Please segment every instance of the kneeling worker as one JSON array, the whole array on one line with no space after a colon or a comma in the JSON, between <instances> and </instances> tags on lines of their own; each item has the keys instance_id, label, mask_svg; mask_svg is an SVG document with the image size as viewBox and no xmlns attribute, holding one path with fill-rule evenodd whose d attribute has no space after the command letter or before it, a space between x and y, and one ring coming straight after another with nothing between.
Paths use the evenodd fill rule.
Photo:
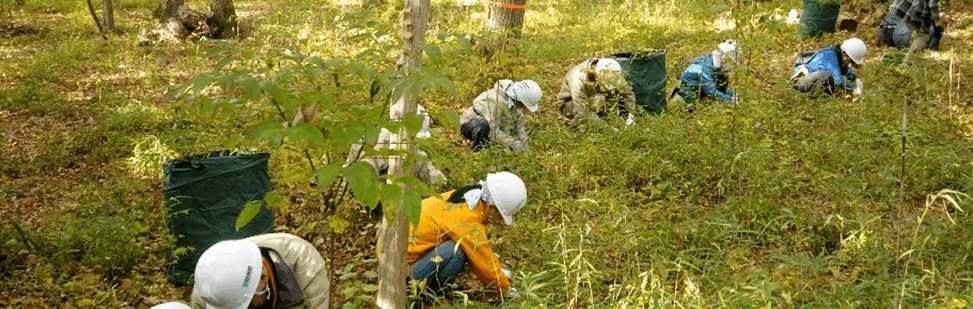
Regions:
<instances>
[{"instance_id":1,"label":"kneeling worker","mask_svg":"<svg viewBox=\"0 0 973 309\"><path fill-rule=\"evenodd\" d=\"M529 138L526 133L523 114L524 109L533 112L537 112L542 96L542 92L538 84L530 79L516 82L509 80L501 80L496 82L492 88L481 93L474 100L472 106L465 110L461 116L461 133L464 138L473 142L472 149L476 151L493 143L518 151L527 150Z\"/></svg>"},{"instance_id":2,"label":"kneeling worker","mask_svg":"<svg viewBox=\"0 0 973 309\"><path fill-rule=\"evenodd\" d=\"M569 70L563 78L561 89L557 96L559 110L566 117L571 120L571 126L577 127L581 122L588 121L595 123L606 124L603 119L612 114L627 115L626 125L634 124L634 113L636 113L636 98L632 87L624 78L621 66L616 60L609 58L592 58L581 63Z\"/></svg>"},{"instance_id":3,"label":"kneeling worker","mask_svg":"<svg viewBox=\"0 0 973 309\"><path fill-rule=\"evenodd\" d=\"M312 244L294 235L283 233L255 235L246 239L222 241L211 246L200 257L194 272L195 284L191 298L191 306L196 309L293 308L303 305L307 308L324 309L329 308L329 276L324 259Z\"/></svg>"},{"instance_id":4,"label":"kneeling worker","mask_svg":"<svg viewBox=\"0 0 973 309\"><path fill-rule=\"evenodd\" d=\"M503 222L507 225L513 224L513 217L526 204L527 194L525 185L519 177L509 172L502 172L488 175L485 181L450 192L442 193L445 200L433 197L423 200L419 225L410 227L410 239L407 259L412 266L411 280L421 281L425 280L425 288L440 297L450 291L448 285L452 283L469 261L477 278L487 286L499 292L506 298L519 298L518 290L510 286L510 272L502 268L492 249L487 237L485 224Z\"/></svg>"},{"instance_id":5,"label":"kneeling worker","mask_svg":"<svg viewBox=\"0 0 973 309\"><path fill-rule=\"evenodd\" d=\"M856 38L844 40L842 44L829 46L815 52L804 52L799 54L795 64L794 73L789 80L794 89L808 93L809 98L816 98L822 91L832 95L837 91L854 95L861 95L863 84L851 67L858 68L862 64L867 48L864 42Z\"/></svg>"},{"instance_id":6,"label":"kneeling worker","mask_svg":"<svg viewBox=\"0 0 973 309\"><path fill-rule=\"evenodd\" d=\"M710 53L695 58L690 66L683 72L679 81L670 94L670 100L676 100L680 99L690 104L694 104L697 100L701 100L709 98L721 100L727 102L738 103L739 96L729 89L729 79L727 73L729 69L729 65L724 64L724 57L729 57L734 63L739 64L739 52L736 40L729 39L719 44L717 48Z\"/></svg>"}]
</instances>

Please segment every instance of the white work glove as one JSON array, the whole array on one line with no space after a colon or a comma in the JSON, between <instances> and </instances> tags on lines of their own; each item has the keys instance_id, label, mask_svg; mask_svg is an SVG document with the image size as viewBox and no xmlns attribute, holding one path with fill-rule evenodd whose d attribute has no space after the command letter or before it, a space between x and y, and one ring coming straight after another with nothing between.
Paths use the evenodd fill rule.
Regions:
<instances>
[{"instance_id":1,"label":"white work glove","mask_svg":"<svg viewBox=\"0 0 973 309\"><path fill-rule=\"evenodd\" d=\"M863 84L863 80L859 78L860 79L856 79L856 86L852 93L855 96L860 96L862 93L863 95L863 89L864 85Z\"/></svg>"},{"instance_id":2,"label":"white work glove","mask_svg":"<svg viewBox=\"0 0 973 309\"><path fill-rule=\"evenodd\" d=\"M510 287L504 292L504 297L511 300L515 300L520 298L520 295L516 288L512 287Z\"/></svg>"},{"instance_id":3,"label":"white work glove","mask_svg":"<svg viewBox=\"0 0 973 309\"><path fill-rule=\"evenodd\" d=\"M526 149L520 141L514 141L510 146L512 150L517 151L521 151L526 150Z\"/></svg>"},{"instance_id":4,"label":"white work glove","mask_svg":"<svg viewBox=\"0 0 973 309\"><path fill-rule=\"evenodd\" d=\"M510 270L504 269L502 267L501 271L508 280L512 280L512 274Z\"/></svg>"},{"instance_id":5,"label":"white work glove","mask_svg":"<svg viewBox=\"0 0 973 309\"><path fill-rule=\"evenodd\" d=\"M634 124L635 123L634 116L635 115L630 114L629 115L625 123L626 126L630 126Z\"/></svg>"}]
</instances>

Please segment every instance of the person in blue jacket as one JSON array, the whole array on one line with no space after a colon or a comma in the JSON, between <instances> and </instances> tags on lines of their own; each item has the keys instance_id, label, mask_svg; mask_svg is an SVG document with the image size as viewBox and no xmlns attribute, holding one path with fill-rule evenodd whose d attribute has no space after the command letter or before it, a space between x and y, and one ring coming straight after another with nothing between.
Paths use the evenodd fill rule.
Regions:
<instances>
[{"instance_id":1,"label":"person in blue jacket","mask_svg":"<svg viewBox=\"0 0 973 309\"><path fill-rule=\"evenodd\" d=\"M670 100L682 100L692 105L698 100L709 98L736 104L740 97L728 88L729 83L728 76L729 66L724 63L726 56L738 65L739 55L738 45L735 40L729 39L719 44L717 48L711 53L705 54L695 58L689 67L683 72L679 81L670 94Z\"/></svg>"},{"instance_id":2,"label":"person in blue jacket","mask_svg":"<svg viewBox=\"0 0 973 309\"><path fill-rule=\"evenodd\" d=\"M849 93L856 96L862 94L863 82L851 68L858 68L863 62L867 48L864 42L857 38L847 39L842 43L829 46L815 52L808 52L800 53L794 67L794 72L790 79L793 88L799 91L806 92L810 98L815 98L823 92L832 95L836 93Z\"/></svg>"}]
</instances>

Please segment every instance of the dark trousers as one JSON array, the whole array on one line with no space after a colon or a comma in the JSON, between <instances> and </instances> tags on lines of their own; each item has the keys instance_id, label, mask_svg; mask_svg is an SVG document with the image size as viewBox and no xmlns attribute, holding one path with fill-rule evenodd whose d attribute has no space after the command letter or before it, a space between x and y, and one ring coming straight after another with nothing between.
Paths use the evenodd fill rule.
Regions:
<instances>
[{"instance_id":1,"label":"dark trousers","mask_svg":"<svg viewBox=\"0 0 973 309\"><path fill-rule=\"evenodd\" d=\"M483 118L476 118L467 122L466 122L461 125L461 133L464 138L473 142L472 149L474 152L490 145L489 134L490 130L489 121Z\"/></svg>"},{"instance_id":2,"label":"dark trousers","mask_svg":"<svg viewBox=\"0 0 973 309\"><path fill-rule=\"evenodd\" d=\"M833 80L831 70L820 70L795 79L792 83L794 89L807 93L809 98L815 98L822 94L826 94L831 95L835 92L836 86Z\"/></svg>"},{"instance_id":3,"label":"dark trousers","mask_svg":"<svg viewBox=\"0 0 973 309\"><path fill-rule=\"evenodd\" d=\"M447 240L425 254L413 263L410 279L419 281L426 280L426 289L438 296L442 296L449 292L449 284L453 283L464 267L466 263L467 257L463 250L457 246L455 242L451 240Z\"/></svg>"}]
</instances>

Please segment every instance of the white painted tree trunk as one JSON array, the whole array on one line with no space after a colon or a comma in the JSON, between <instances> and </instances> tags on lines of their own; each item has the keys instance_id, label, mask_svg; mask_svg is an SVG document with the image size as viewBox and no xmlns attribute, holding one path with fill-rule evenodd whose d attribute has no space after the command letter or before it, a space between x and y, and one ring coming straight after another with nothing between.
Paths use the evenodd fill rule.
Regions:
<instances>
[{"instance_id":1,"label":"white painted tree trunk","mask_svg":"<svg viewBox=\"0 0 973 309\"><path fill-rule=\"evenodd\" d=\"M379 308L388 309L406 309L406 279L410 272L406 261L408 245L409 222L404 207L396 209L383 205L383 209L386 213L383 220L390 217L390 211L395 213L393 221L384 229L379 257L379 289L376 302ZM429 0L405 0L402 18L402 30L403 50L397 62L398 69L408 73L421 66L422 51L418 44L424 40L429 18ZM406 115L417 112L417 100L415 94L406 93L390 107L390 120L402 119ZM413 147L408 142L407 131L403 127L397 134L393 134L390 143L390 148L414 151ZM389 174L405 175L403 168L405 162L402 157L389 157Z\"/></svg>"}]
</instances>

